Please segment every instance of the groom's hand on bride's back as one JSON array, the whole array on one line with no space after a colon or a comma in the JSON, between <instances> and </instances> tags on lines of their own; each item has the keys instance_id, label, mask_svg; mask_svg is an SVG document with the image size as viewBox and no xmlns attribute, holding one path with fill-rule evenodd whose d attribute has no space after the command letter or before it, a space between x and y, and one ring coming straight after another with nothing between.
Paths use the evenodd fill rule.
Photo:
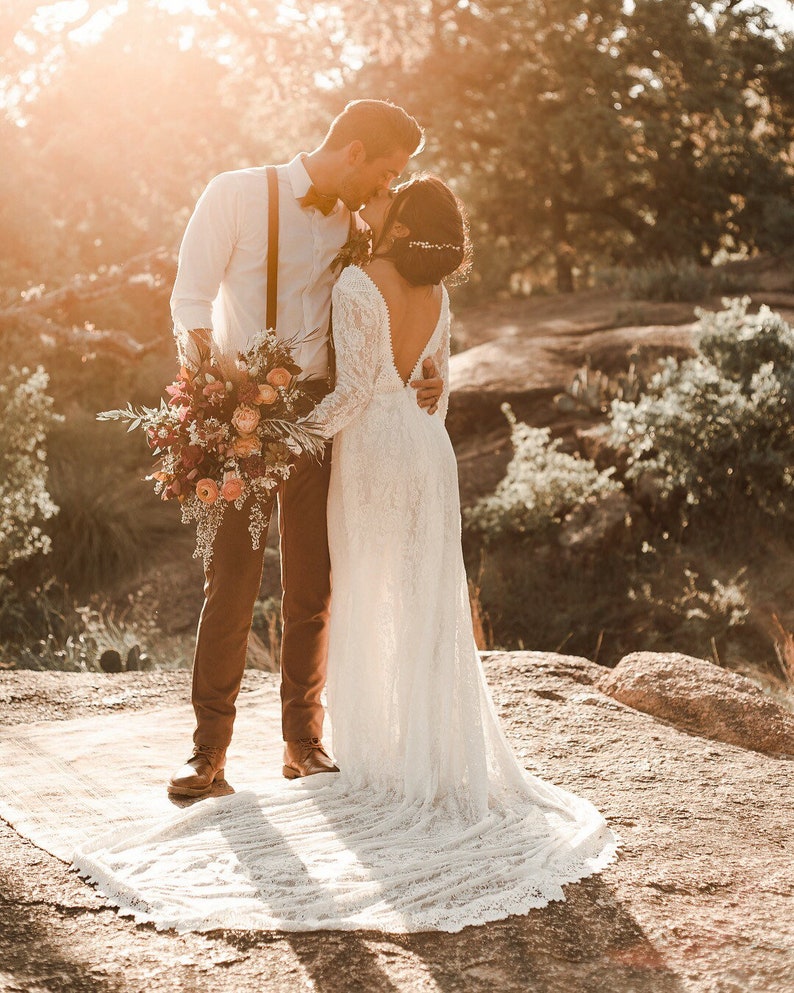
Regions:
<instances>
[{"instance_id":1,"label":"groom's hand on bride's back","mask_svg":"<svg viewBox=\"0 0 794 993\"><path fill-rule=\"evenodd\" d=\"M419 380L414 380L409 384L417 391L417 401L419 406L427 410L428 414L434 414L438 408L438 404L444 388L444 382L438 373L433 359L429 358L424 360L422 367L423 378Z\"/></svg>"}]
</instances>

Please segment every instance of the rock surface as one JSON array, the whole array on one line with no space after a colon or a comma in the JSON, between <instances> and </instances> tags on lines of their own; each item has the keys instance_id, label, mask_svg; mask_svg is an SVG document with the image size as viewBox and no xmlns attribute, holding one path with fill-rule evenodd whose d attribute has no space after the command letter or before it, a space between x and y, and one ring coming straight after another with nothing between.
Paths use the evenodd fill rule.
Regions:
<instances>
[{"instance_id":1,"label":"rock surface","mask_svg":"<svg viewBox=\"0 0 794 993\"><path fill-rule=\"evenodd\" d=\"M794 794L789 761L695 737L620 703L598 689L605 670L582 658L524 652L484 656L486 671L508 739L528 769L594 801L624 840L618 861L604 873L567 889L565 902L456 935L434 934L395 936L373 933L282 934L220 931L205 935L161 933L119 917L59 862L24 841L0 820L0 989L42 993L173 993L176 989L200 993L604 993L791 993L794 957L791 903L794 892ZM0 672L0 729L21 722L82 716L132 706L149 708L154 723L163 708L187 700L191 675L185 671L167 673L75 674ZM278 677L248 670L238 705L245 708L247 693Z\"/></svg>"},{"instance_id":2,"label":"rock surface","mask_svg":"<svg viewBox=\"0 0 794 993\"><path fill-rule=\"evenodd\" d=\"M569 385L589 354L593 367L614 376L627 370L631 355L640 355L640 364L647 373L661 355L685 356L691 353L695 326L690 323L681 326L615 327L605 330L580 314L575 321L550 321L500 326L501 335L453 356L450 365L450 398L447 426L457 454L463 506L468 506L496 488L512 455L509 427L500 406L507 401L519 419L538 427L551 427L555 437L561 437L577 448L576 434L593 426L593 415L581 409L568 414L559 410L554 398Z\"/></svg>"},{"instance_id":3,"label":"rock surface","mask_svg":"<svg viewBox=\"0 0 794 993\"><path fill-rule=\"evenodd\" d=\"M599 689L630 707L669 722L684 730L710 739L769 754L794 757L794 714L778 705L746 677L724 669L708 661L676 653L636 652L625 657L598 681Z\"/></svg>"},{"instance_id":4,"label":"rock surface","mask_svg":"<svg viewBox=\"0 0 794 993\"><path fill-rule=\"evenodd\" d=\"M553 397L569 385L575 373L590 354L593 368L612 374L627 369L631 355L640 355L643 365L651 366L662 354L682 357L691 354L696 333L695 324L679 326L625 327L580 334L557 334L536 337L526 332L488 341L453 356L450 365L450 403L447 426L453 437L498 426L504 419L499 406L504 402L512 403L521 417L532 416L532 423L537 426L560 419L552 403ZM546 409L546 418L540 415L541 409Z\"/></svg>"}]
</instances>

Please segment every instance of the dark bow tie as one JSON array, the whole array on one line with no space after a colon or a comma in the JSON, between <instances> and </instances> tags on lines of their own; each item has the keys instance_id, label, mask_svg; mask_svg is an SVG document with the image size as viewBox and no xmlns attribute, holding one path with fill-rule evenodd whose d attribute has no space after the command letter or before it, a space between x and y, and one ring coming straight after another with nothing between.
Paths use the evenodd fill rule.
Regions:
<instances>
[{"instance_id":1,"label":"dark bow tie","mask_svg":"<svg viewBox=\"0 0 794 993\"><path fill-rule=\"evenodd\" d=\"M322 212L324 216L328 216L336 206L337 200L337 196L324 196L318 193L313 184L301 199L300 203L303 208L315 207Z\"/></svg>"}]
</instances>

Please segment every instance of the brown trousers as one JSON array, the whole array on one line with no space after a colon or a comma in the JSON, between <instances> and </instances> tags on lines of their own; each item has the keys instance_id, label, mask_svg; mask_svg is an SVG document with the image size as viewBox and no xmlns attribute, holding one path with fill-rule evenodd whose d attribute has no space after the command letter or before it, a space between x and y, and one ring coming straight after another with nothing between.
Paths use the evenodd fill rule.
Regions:
<instances>
[{"instance_id":1,"label":"brown trousers","mask_svg":"<svg viewBox=\"0 0 794 993\"><path fill-rule=\"evenodd\" d=\"M329 445L322 463L303 455L278 491L282 584L283 588L281 670L282 731L285 741L322 736L323 708L319 698L326 681L328 626L330 603L330 563L327 534L326 509L331 459ZM262 534L259 550L252 550L248 526L248 507L238 511L228 506L216 538L211 563L205 571L205 600L199 620L194 660L192 698L197 721L194 743L226 749L232 737L236 701L245 667L248 636L262 577L266 531Z\"/></svg>"}]
</instances>

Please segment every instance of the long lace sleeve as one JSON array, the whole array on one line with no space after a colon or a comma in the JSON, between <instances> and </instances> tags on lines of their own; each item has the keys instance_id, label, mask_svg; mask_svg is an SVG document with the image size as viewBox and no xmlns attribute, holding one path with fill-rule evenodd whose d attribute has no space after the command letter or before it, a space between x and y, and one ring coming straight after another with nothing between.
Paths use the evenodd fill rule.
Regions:
<instances>
[{"instance_id":1,"label":"long lace sleeve","mask_svg":"<svg viewBox=\"0 0 794 993\"><path fill-rule=\"evenodd\" d=\"M336 385L334 391L322 400L307 419L328 439L337 433L367 406L372 396L377 373L377 358L378 336L376 332L381 317L376 296L343 275L333 291L333 334L336 353Z\"/></svg>"},{"instance_id":2,"label":"long lace sleeve","mask_svg":"<svg viewBox=\"0 0 794 993\"><path fill-rule=\"evenodd\" d=\"M447 315L446 326L443 332L441 344L432 356L443 382L443 391L438 404L437 415L445 422L448 410L450 387L450 326L449 313L447 308Z\"/></svg>"}]
</instances>

